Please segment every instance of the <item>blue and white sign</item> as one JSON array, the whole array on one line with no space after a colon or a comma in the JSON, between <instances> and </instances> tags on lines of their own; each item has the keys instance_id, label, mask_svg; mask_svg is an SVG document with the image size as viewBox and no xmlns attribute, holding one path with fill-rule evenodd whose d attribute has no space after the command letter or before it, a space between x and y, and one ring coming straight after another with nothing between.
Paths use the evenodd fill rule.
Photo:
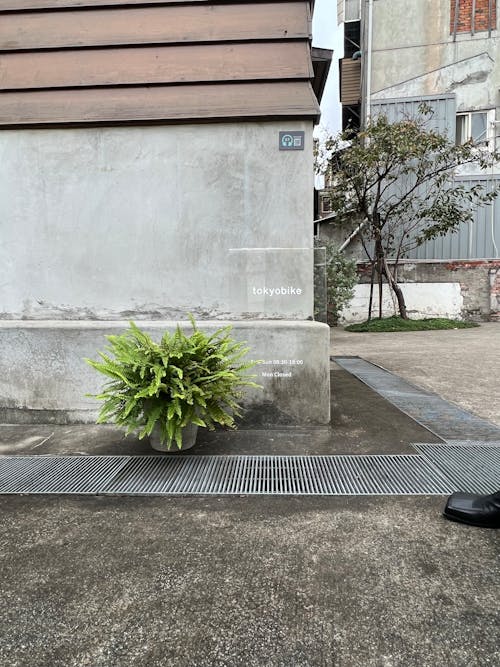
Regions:
<instances>
[{"instance_id":1,"label":"blue and white sign","mask_svg":"<svg viewBox=\"0 0 500 667\"><path fill-rule=\"evenodd\" d=\"M305 132L303 131L279 131L279 150L304 150Z\"/></svg>"}]
</instances>

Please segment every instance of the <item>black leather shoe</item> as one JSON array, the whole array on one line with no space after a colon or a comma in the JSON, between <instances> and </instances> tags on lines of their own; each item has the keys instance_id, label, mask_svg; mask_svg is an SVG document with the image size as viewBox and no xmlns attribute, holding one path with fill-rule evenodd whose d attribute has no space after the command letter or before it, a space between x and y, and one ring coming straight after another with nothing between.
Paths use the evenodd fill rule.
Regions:
<instances>
[{"instance_id":1,"label":"black leather shoe","mask_svg":"<svg viewBox=\"0 0 500 667\"><path fill-rule=\"evenodd\" d=\"M493 494L484 496L465 493L453 493L448 499L443 513L445 517L451 520L479 527L494 528L500 528L500 491Z\"/></svg>"}]
</instances>

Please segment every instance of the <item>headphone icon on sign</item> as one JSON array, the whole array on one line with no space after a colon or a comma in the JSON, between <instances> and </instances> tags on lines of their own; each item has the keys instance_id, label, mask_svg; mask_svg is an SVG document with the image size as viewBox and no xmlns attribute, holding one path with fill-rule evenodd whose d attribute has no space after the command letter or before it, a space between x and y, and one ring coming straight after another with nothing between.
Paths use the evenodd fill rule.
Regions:
<instances>
[{"instance_id":1,"label":"headphone icon on sign","mask_svg":"<svg viewBox=\"0 0 500 667\"><path fill-rule=\"evenodd\" d=\"M286 134L282 136L281 140L282 146L287 147L292 147L294 143L294 141L293 136L289 134Z\"/></svg>"}]
</instances>

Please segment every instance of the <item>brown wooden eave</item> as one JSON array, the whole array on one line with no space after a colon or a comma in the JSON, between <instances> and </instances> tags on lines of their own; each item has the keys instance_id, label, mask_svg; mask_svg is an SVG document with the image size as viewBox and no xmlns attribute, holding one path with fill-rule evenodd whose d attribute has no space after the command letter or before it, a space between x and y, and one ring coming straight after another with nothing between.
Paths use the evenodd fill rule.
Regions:
<instances>
[{"instance_id":1,"label":"brown wooden eave","mask_svg":"<svg viewBox=\"0 0 500 667\"><path fill-rule=\"evenodd\" d=\"M312 60L314 72L314 76L312 84L315 93L319 103L321 103L322 98L329 72L332 60L333 50L314 47L312 49Z\"/></svg>"},{"instance_id":2,"label":"brown wooden eave","mask_svg":"<svg viewBox=\"0 0 500 667\"><path fill-rule=\"evenodd\" d=\"M309 0L252 0L223 3L200 0L148 2L104 0L0 0L0 11L4 9L0 22L0 127L161 122L197 122L244 118L300 118L318 120L319 108L311 83L320 97L328 64L322 54L314 71L310 43L311 13Z\"/></svg>"},{"instance_id":3,"label":"brown wooden eave","mask_svg":"<svg viewBox=\"0 0 500 667\"><path fill-rule=\"evenodd\" d=\"M134 5L139 6L146 7L158 5L220 5L233 4L237 5L252 4L265 4L269 0L0 0L0 12L20 12L29 11L79 9L97 9L115 7L121 7L126 8ZM311 13L313 12L315 0L304 0L309 4ZM276 0L282 3L294 2L297 0Z\"/></svg>"}]
</instances>

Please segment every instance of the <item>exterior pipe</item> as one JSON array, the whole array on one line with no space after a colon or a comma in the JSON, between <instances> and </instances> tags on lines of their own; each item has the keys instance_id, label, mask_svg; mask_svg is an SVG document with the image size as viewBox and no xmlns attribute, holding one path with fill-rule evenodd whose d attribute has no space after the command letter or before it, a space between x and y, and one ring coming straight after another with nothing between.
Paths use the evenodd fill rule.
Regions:
<instances>
[{"instance_id":1,"label":"exterior pipe","mask_svg":"<svg viewBox=\"0 0 500 667\"><path fill-rule=\"evenodd\" d=\"M498 247L496 243L495 232L495 212L496 208L495 205L497 200L493 199L490 204L490 215L491 235L493 247L494 248L495 258L499 257ZM493 185L494 168L491 164L491 182Z\"/></svg>"},{"instance_id":2,"label":"exterior pipe","mask_svg":"<svg viewBox=\"0 0 500 667\"><path fill-rule=\"evenodd\" d=\"M454 43L456 41L458 24L459 4L459 0L455 0L455 7L454 22L453 35L453 39Z\"/></svg>"},{"instance_id":3,"label":"exterior pipe","mask_svg":"<svg viewBox=\"0 0 500 667\"><path fill-rule=\"evenodd\" d=\"M342 252L351 242L361 230L365 224L365 221L358 225L358 226L341 245L339 248L339 252Z\"/></svg>"},{"instance_id":4,"label":"exterior pipe","mask_svg":"<svg viewBox=\"0 0 500 667\"><path fill-rule=\"evenodd\" d=\"M371 76L372 62L373 26L373 0L369 0L368 10L367 43L367 58L365 59L366 65L366 124L369 121L371 113Z\"/></svg>"},{"instance_id":5,"label":"exterior pipe","mask_svg":"<svg viewBox=\"0 0 500 667\"><path fill-rule=\"evenodd\" d=\"M490 220L492 240L493 245L495 254L495 258L499 257L498 247L496 243L495 232L495 200L493 200L490 205Z\"/></svg>"}]
</instances>

